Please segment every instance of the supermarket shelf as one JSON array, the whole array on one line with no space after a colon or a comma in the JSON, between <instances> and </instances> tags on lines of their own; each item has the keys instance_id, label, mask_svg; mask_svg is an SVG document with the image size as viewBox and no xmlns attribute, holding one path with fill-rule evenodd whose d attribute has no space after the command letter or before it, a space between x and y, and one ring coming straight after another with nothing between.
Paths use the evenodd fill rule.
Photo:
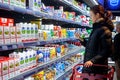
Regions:
<instances>
[{"instance_id":1,"label":"supermarket shelf","mask_svg":"<svg viewBox=\"0 0 120 80\"><path fill-rule=\"evenodd\" d=\"M28 70L29 71L25 71L21 73L17 76L14 77L8 80L23 80L23 79L32 75L47 67L48 67L56 62L58 62L62 60L64 60L75 54L76 54L83 50L84 48L75 47L74 50L72 48L70 51L69 50L67 54L63 56L50 61L39 65L33 68Z\"/></svg>"},{"instance_id":2,"label":"supermarket shelf","mask_svg":"<svg viewBox=\"0 0 120 80\"><path fill-rule=\"evenodd\" d=\"M64 42L64 41L77 40L74 38L66 38L64 39L59 39L46 41L40 41L32 42L22 43L12 44L4 45L0 45L0 51L11 50L21 48L32 46L42 45L54 43Z\"/></svg>"},{"instance_id":3,"label":"supermarket shelf","mask_svg":"<svg viewBox=\"0 0 120 80\"><path fill-rule=\"evenodd\" d=\"M68 74L72 73L72 68L76 65L83 62L83 60L80 61L75 63L71 66L66 69L64 73L61 73L61 74L57 76L55 80L64 80L64 79Z\"/></svg>"},{"instance_id":4,"label":"supermarket shelf","mask_svg":"<svg viewBox=\"0 0 120 80\"><path fill-rule=\"evenodd\" d=\"M89 16L89 14L85 11L81 9L77 6L66 0L55 0L61 2L62 2L62 3L71 7L75 10L83 14L84 15Z\"/></svg>"},{"instance_id":5,"label":"supermarket shelf","mask_svg":"<svg viewBox=\"0 0 120 80\"><path fill-rule=\"evenodd\" d=\"M69 20L62 18L55 17L54 15L51 15L47 13L36 11L35 11L28 9L18 7L6 4L2 3L0 3L0 9L3 9L4 10L17 12L23 14L27 14L33 16L37 18L41 18L54 20L68 23L73 24L82 25L78 22L76 22L72 20ZM65 3L65 2L64 1L64 3Z\"/></svg>"}]
</instances>

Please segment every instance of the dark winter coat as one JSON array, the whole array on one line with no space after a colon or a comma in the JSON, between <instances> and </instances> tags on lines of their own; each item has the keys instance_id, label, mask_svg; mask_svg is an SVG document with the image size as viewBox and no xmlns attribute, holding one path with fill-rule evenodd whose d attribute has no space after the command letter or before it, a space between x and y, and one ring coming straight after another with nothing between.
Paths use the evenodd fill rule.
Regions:
<instances>
[{"instance_id":1,"label":"dark winter coat","mask_svg":"<svg viewBox=\"0 0 120 80\"><path fill-rule=\"evenodd\" d=\"M108 65L108 60L107 60L111 53L112 49L111 50L112 46L112 34L111 32L113 29L114 28L112 22L110 20L106 21L104 19L100 20L100 21L93 24L93 30L87 42L85 39L84 42L82 42L85 47L86 47L84 59L84 63L87 61L92 61L94 65L95 64ZM83 71L83 72L92 73L98 73L103 74L103 72L106 72L105 69L98 67L93 67L85 68L84 66Z\"/></svg>"}]
</instances>

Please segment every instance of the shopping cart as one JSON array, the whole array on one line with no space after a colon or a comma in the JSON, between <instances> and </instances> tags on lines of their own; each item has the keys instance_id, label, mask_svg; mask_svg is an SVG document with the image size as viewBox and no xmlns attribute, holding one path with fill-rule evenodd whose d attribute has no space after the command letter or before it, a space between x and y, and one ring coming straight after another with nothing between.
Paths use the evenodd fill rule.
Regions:
<instances>
[{"instance_id":1,"label":"shopping cart","mask_svg":"<svg viewBox=\"0 0 120 80\"><path fill-rule=\"evenodd\" d=\"M73 70L72 75L70 79L71 80L105 80L103 79L107 78L107 80L113 80L114 72L114 68L111 66L102 65L94 64L93 66L99 67L103 67L108 68L108 74L103 75L99 74L93 74L85 73L81 73L77 71L77 68L84 65L85 64L77 64L77 65L73 67Z\"/></svg>"}]
</instances>

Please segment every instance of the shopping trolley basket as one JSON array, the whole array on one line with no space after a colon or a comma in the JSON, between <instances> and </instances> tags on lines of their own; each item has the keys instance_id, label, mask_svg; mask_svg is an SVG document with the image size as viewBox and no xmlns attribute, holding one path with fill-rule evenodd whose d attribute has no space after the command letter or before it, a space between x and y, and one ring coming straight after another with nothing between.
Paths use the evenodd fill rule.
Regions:
<instances>
[{"instance_id":1,"label":"shopping trolley basket","mask_svg":"<svg viewBox=\"0 0 120 80\"><path fill-rule=\"evenodd\" d=\"M107 80L113 80L114 72L114 68L111 66L101 65L95 64L92 66L101 67L108 68L108 73L104 75L102 74L95 74L85 73L81 73L77 71L77 68L84 65L85 64L77 64L77 65L73 67L73 70L72 75L70 79L71 80L105 80L103 79L107 78Z\"/></svg>"}]
</instances>

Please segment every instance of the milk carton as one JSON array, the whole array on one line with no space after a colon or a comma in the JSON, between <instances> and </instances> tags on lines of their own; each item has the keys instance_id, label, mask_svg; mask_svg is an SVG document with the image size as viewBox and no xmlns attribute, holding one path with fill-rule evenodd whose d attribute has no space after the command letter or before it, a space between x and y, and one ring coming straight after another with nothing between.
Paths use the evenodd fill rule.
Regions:
<instances>
[{"instance_id":1,"label":"milk carton","mask_svg":"<svg viewBox=\"0 0 120 80\"><path fill-rule=\"evenodd\" d=\"M14 71L15 76L20 74L20 62L19 58L15 58L14 60L15 64L15 73Z\"/></svg>"},{"instance_id":2,"label":"milk carton","mask_svg":"<svg viewBox=\"0 0 120 80\"><path fill-rule=\"evenodd\" d=\"M16 27L15 26L11 26L10 29L10 42L12 43L16 43Z\"/></svg>"},{"instance_id":3,"label":"milk carton","mask_svg":"<svg viewBox=\"0 0 120 80\"><path fill-rule=\"evenodd\" d=\"M20 23L21 31L21 36L22 42L25 42L26 38L27 28L26 29L27 23L23 24L24 23Z\"/></svg>"},{"instance_id":4,"label":"milk carton","mask_svg":"<svg viewBox=\"0 0 120 80\"><path fill-rule=\"evenodd\" d=\"M4 39L3 34L3 26L0 26L0 45L4 44L4 40L3 37Z\"/></svg>"},{"instance_id":5,"label":"milk carton","mask_svg":"<svg viewBox=\"0 0 120 80\"><path fill-rule=\"evenodd\" d=\"M26 0L20 0L20 5L22 8L26 8Z\"/></svg>"},{"instance_id":6,"label":"milk carton","mask_svg":"<svg viewBox=\"0 0 120 80\"><path fill-rule=\"evenodd\" d=\"M10 0L3 0L3 3L8 4L10 4Z\"/></svg>"},{"instance_id":7,"label":"milk carton","mask_svg":"<svg viewBox=\"0 0 120 80\"><path fill-rule=\"evenodd\" d=\"M21 42L21 26L18 25L20 24L16 24L16 28L15 26L16 30L16 36L15 39L16 37L16 41L17 43Z\"/></svg>"},{"instance_id":8,"label":"milk carton","mask_svg":"<svg viewBox=\"0 0 120 80\"><path fill-rule=\"evenodd\" d=\"M9 66L9 78L10 78L14 77L15 65L14 58L12 58L8 60L9 64L8 62Z\"/></svg>"},{"instance_id":9,"label":"milk carton","mask_svg":"<svg viewBox=\"0 0 120 80\"><path fill-rule=\"evenodd\" d=\"M27 5L29 9L36 11L40 11L40 8L41 0L27 0L28 5L27 3Z\"/></svg>"},{"instance_id":10,"label":"milk carton","mask_svg":"<svg viewBox=\"0 0 120 80\"><path fill-rule=\"evenodd\" d=\"M16 6L16 4L15 0L10 0L10 5Z\"/></svg>"}]
</instances>

